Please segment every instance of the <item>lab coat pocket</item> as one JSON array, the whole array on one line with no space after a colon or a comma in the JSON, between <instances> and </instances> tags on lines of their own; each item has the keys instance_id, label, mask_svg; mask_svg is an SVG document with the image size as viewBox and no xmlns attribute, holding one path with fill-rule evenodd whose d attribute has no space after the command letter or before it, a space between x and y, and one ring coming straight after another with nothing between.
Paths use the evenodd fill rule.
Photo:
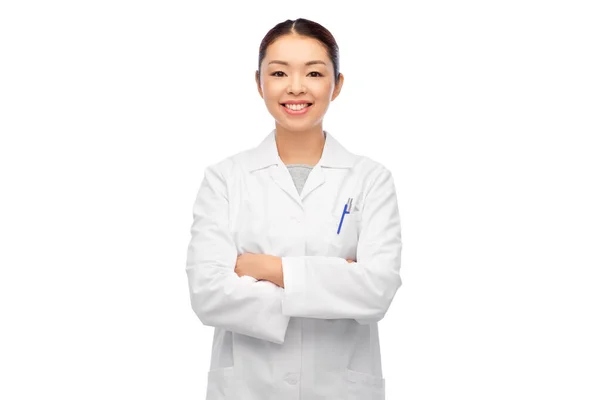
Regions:
<instances>
[{"instance_id":1,"label":"lab coat pocket","mask_svg":"<svg viewBox=\"0 0 600 400\"><path fill-rule=\"evenodd\" d=\"M232 365L231 367L227 367L210 370L208 373L207 386L207 395L206 400L238 400L239 398L241 387L241 380L235 373L234 367Z\"/></svg>"},{"instance_id":2,"label":"lab coat pocket","mask_svg":"<svg viewBox=\"0 0 600 400\"><path fill-rule=\"evenodd\" d=\"M356 260L356 251L360 229L361 219L361 212L355 211L344 215L343 221L341 221L342 216L342 212L331 214L328 230L329 232L327 236L329 241L328 256L341 257Z\"/></svg>"},{"instance_id":3,"label":"lab coat pocket","mask_svg":"<svg viewBox=\"0 0 600 400\"><path fill-rule=\"evenodd\" d=\"M347 385L347 400L385 400L385 378L376 376L362 372L346 369L345 374L345 378Z\"/></svg>"}]
</instances>

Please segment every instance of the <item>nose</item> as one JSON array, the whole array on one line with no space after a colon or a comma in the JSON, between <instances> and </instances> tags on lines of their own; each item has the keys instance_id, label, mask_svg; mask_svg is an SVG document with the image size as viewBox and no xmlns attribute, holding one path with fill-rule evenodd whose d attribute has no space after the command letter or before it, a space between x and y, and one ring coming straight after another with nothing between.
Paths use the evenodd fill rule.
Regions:
<instances>
[{"instance_id":1,"label":"nose","mask_svg":"<svg viewBox=\"0 0 600 400\"><path fill-rule=\"evenodd\" d=\"M287 92L290 93L296 94L303 93L306 91L303 85L302 79L304 79L302 77L296 74L290 79L290 83L287 89Z\"/></svg>"}]
</instances>

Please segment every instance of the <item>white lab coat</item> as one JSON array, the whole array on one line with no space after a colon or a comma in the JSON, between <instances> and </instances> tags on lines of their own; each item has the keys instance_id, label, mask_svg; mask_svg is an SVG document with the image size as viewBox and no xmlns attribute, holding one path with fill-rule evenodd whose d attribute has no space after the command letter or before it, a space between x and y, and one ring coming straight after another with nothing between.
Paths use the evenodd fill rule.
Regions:
<instances>
[{"instance_id":1,"label":"white lab coat","mask_svg":"<svg viewBox=\"0 0 600 400\"><path fill-rule=\"evenodd\" d=\"M383 318L400 286L401 232L396 192L392 175L382 164L347 151L328 131L321 159L311 171L300 196L287 169L277 153L274 130L256 147L236 154L207 167L193 207L193 221L186 265L192 308L204 325L214 327L211 362L207 377L207 400L384 400L385 390L377 322ZM282 256L284 289L268 281L258 281L248 276L240 277L234 272L237 256L246 252ZM350 214L346 214L339 235L337 230L345 204L350 196L354 199Z\"/></svg>"}]
</instances>

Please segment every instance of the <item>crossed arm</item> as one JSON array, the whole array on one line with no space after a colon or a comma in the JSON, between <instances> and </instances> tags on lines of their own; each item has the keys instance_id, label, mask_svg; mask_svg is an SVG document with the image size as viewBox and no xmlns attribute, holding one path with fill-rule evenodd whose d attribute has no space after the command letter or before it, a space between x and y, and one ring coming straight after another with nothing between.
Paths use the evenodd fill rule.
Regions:
<instances>
[{"instance_id":1,"label":"crossed arm","mask_svg":"<svg viewBox=\"0 0 600 400\"><path fill-rule=\"evenodd\" d=\"M192 308L204 325L217 327L277 343L283 343L290 317L307 317L325 319L354 319L361 324L377 322L383 318L401 283L399 272L401 245L400 222L393 179L389 170L382 168L366 191L362 214L363 223L357 247L357 261L336 257L316 256L278 257L270 255L245 253L238 257L237 248L228 230L229 210L225 180L216 165L207 168L193 207L193 220L186 267ZM351 261L355 264L351 269L346 266Z\"/></svg>"},{"instance_id":2,"label":"crossed arm","mask_svg":"<svg viewBox=\"0 0 600 400\"><path fill-rule=\"evenodd\" d=\"M262 280L269 281L282 288L285 288L283 272L282 258L277 256L262 254L244 253L237 258L234 270L239 277L246 276L250 276L259 281ZM357 262L354 260L346 259L347 263L352 263Z\"/></svg>"}]
</instances>

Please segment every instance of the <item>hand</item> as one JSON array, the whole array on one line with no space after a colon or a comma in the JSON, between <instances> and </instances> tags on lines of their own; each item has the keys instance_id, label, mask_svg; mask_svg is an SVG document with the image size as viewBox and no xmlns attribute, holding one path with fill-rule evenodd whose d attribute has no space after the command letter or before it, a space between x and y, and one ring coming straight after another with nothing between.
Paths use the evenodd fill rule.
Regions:
<instances>
[{"instance_id":1,"label":"hand","mask_svg":"<svg viewBox=\"0 0 600 400\"><path fill-rule=\"evenodd\" d=\"M347 259L345 260L349 263L357 262L355 260Z\"/></svg>"},{"instance_id":2,"label":"hand","mask_svg":"<svg viewBox=\"0 0 600 400\"><path fill-rule=\"evenodd\" d=\"M271 274L271 269L279 258L274 256L265 254L244 253L237 257L236 265L234 270L238 276L250 276L258 280L268 280Z\"/></svg>"},{"instance_id":3,"label":"hand","mask_svg":"<svg viewBox=\"0 0 600 400\"><path fill-rule=\"evenodd\" d=\"M258 280L261 280L264 274L262 269L263 263L260 262L263 256L262 254L244 253L237 257L235 268L234 270L237 275L241 277L244 276L250 276Z\"/></svg>"}]
</instances>

